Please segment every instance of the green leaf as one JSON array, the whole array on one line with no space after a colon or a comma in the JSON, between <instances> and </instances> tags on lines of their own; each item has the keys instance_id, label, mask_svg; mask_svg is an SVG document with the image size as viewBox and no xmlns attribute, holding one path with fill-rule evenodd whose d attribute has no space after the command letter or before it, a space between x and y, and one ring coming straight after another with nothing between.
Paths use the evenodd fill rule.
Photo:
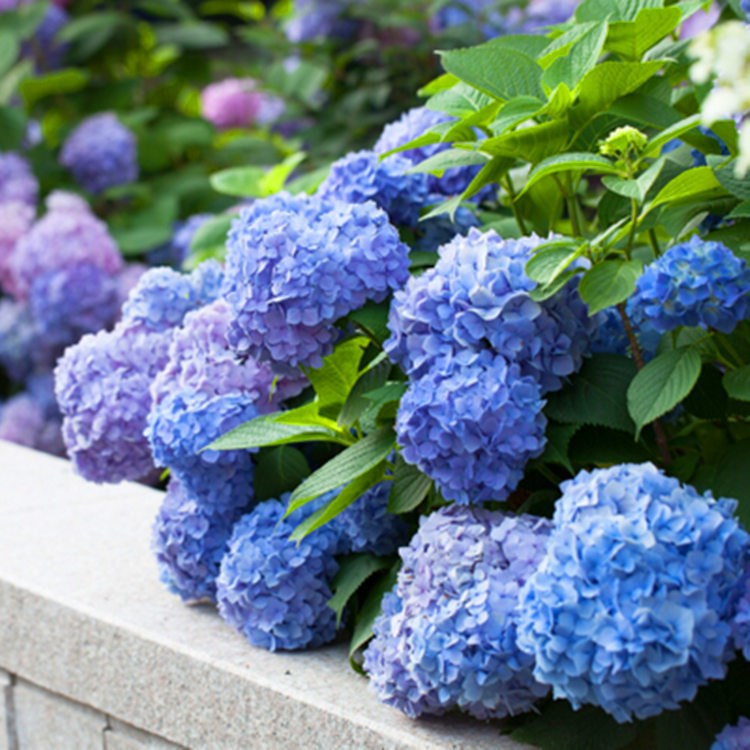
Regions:
<instances>
[{"instance_id":1,"label":"green leaf","mask_svg":"<svg viewBox=\"0 0 750 750\"><path fill-rule=\"evenodd\" d=\"M690 393L701 372L701 356L693 347L685 347L661 353L646 365L631 382L627 392L628 409L635 423L638 432L646 425L669 411Z\"/></svg>"},{"instance_id":2,"label":"green leaf","mask_svg":"<svg viewBox=\"0 0 750 750\"><path fill-rule=\"evenodd\" d=\"M407 170L407 173L429 173L436 174L439 178L446 169L450 169L456 167L480 165L486 164L489 157L473 150L454 148L436 153Z\"/></svg>"},{"instance_id":3,"label":"green leaf","mask_svg":"<svg viewBox=\"0 0 750 750\"><path fill-rule=\"evenodd\" d=\"M585 424L598 425L628 432L633 432L633 423L627 410L626 392L637 371L635 364L628 358L611 354L596 354L584 362L581 371L571 378L571 383L562 390L549 396L545 412L550 419L567 424Z\"/></svg>"},{"instance_id":4,"label":"green leaf","mask_svg":"<svg viewBox=\"0 0 750 750\"><path fill-rule=\"evenodd\" d=\"M395 585L397 578L398 565L396 565L373 586L358 613L353 628L349 649L350 660L359 649L367 643L373 635L373 627L375 619L380 615L382 599L386 593L392 590Z\"/></svg>"},{"instance_id":5,"label":"green leaf","mask_svg":"<svg viewBox=\"0 0 750 750\"><path fill-rule=\"evenodd\" d=\"M357 337L347 340L337 345L332 353L324 358L322 367L315 369L305 367L305 373L316 393L319 410L324 411L326 407L342 405L346 400L359 375L359 364L365 349L369 344L369 340L364 337Z\"/></svg>"},{"instance_id":6,"label":"green leaf","mask_svg":"<svg viewBox=\"0 0 750 750\"><path fill-rule=\"evenodd\" d=\"M643 265L639 260L621 260L606 260L594 266L584 274L579 283L578 291L581 298L588 306L590 316L602 310L617 305L625 300L633 293L637 281L641 274Z\"/></svg>"},{"instance_id":7,"label":"green leaf","mask_svg":"<svg viewBox=\"0 0 750 750\"><path fill-rule=\"evenodd\" d=\"M701 121L700 114L694 114L679 121L667 128L662 130L659 134L649 140L647 148L642 156L649 157L653 157L658 156L664 146L670 141L699 126Z\"/></svg>"},{"instance_id":8,"label":"green leaf","mask_svg":"<svg viewBox=\"0 0 750 750\"><path fill-rule=\"evenodd\" d=\"M510 168L515 161L504 156L496 156L483 166L464 191L461 196L455 196L424 216L419 220L424 220L447 212L453 220L456 211L463 200L468 200L488 184L496 183Z\"/></svg>"},{"instance_id":9,"label":"green leaf","mask_svg":"<svg viewBox=\"0 0 750 750\"><path fill-rule=\"evenodd\" d=\"M21 4L11 10L6 10L0 13L0 30L10 32L18 40L26 40L32 36L43 20L49 6L49 2L33 2L28 4Z\"/></svg>"},{"instance_id":10,"label":"green leaf","mask_svg":"<svg viewBox=\"0 0 750 750\"><path fill-rule=\"evenodd\" d=\"M127 23L127 16L115 11L102 11L88 14L71 19L60 31L55 37L59 42L70 44L76 44L77 58L86 58L98 51L108 42L119 28Z\"/></svg>"},{"instance_id":11,"label":"green leaf","mask_svg":"<svg viewBox=\"0 0 750 750\"><path fill-rule=\"evenodd\" d=\"M294 447L284 445L261 451L256 460L256 468L254 474L254 481L255 499L259 501L280 497L283 493L291 491L310 474L310 467L303 453Z\"/></svg>"},{"instance_id":12,"label":"green leaf","mask_svg":"<svg viewBox=\"0 0 750 750\"><path fill-rule=\"evenodd\" d=\"M333 489L349 483L372 469L386 459L395 446L395 436L391 427L382 427L347 448L325 464L306 479L292 494L290 500L290 511L297 509L306 503Z\"/></svg>"},{"instance_id":13,"label":"green leaf","mask_svg":"<svg viewBox=\"0 0 750 750\"><path fill-rule=\"evenodd\" d=\"M341 560L339 570L331 583L331 589L335 592L327 604L336 612L336 623L339 627L345 607L351 598L367 579L377 572L391 566L392 562L388 559L369 554L358 554L346 557Z\"/></svg>"},{"instance_id":14,"label":"green leaf","mask_svg":"<svg viewBox=\"0 0 750 750\"><path fill-rule=\"evenodd\" d=\"M750 200L750 180L743 178L738 178L735 174L735 160L721 168L716 170L716 177L721 185L728 191L742 200Z\"/></svg>"},{"instance_id":15,"label":"green leaf","mask_svg":"<svg viewBox=\"0 0 750 750\"><path fill-rule=\"evenodd\" d=\"M537 248L525 267L526 273L529 278L541 285L546 285L554 281L581 253L582 249L577 241L565 240L549 242Z\"/></svg>"},{"instance_id":16,"label":"green leaf","mask_svg":"<svg viewBox=\"0 0 750 750\"><path fill-rule=\"evenodd\" d=\"M595 28L599 26L601 22L597 19L596 21L575 24L568 29L562 34L551 40L539 54L537 58L538 63L544 68L548 68L553 62L568 52L575 42Z\"/></svg>"},{"instance_id":17,"label":"green leaf","mask_svg":"<svg viewBox=\"0 0 750 750\"><path fill-rule=\"evenodd\" d=\"M641 462L650 460L652 456L646 448L634 440L633 433L600 426L585 426L579 430L570 442L568 451L569 459L574 466L589 465L603 466L627 462Z\"/></svg>"},{"instance_id":18,"label":"green leaf","mask_svg":"<svg viewBox=\"0 0 750 750\"><path fill-rule=\"evenodd\" d=\"M0 75L4 75L7 70L9 70L16 60L20 51L20 44L12 32L0 29Z\"/></svg>"},{"instance_id":19,"label":"green leaf","mask_svg":"<svg viewBox=\"0 0 750 750\"><path fill-rule=\"evenodd\" d=\"M583 0L578 6L575 13L576 22L597 21L606 19L611 22L620 21L634 21L643 8L660 8L663 4L663 0Z\"/></svg>"},{"instance_id":20,"label":"green leaf","mask_svg":"<svg viewBox=\"0 0 750 750\"><path fill-rule=\"evenodd\" d=\"M49 96L74 93L84 88L90 79L90 74L87 70L75 68L66 68L22 81L19 88L25 104L30 107L39 100Z\"/></svg>"},{"instance_id":21,"label":"green leaf","mask_svg":"<svg viewBox=\"0 0 750 750\"><path fill-rule=\"evenodd\" d=\"M390 493L388 504L388 511L397 514L407 513L418 507L427 496L434 483L431 479L415 466L407 464L400 455L395 465L393 486Z\"/></svg>"},{"instance_id":22,"label":"green leaf","mask_svg":"<svg viewBox=\"0 0 750 750\"><path fill-rule=\"evenodd\" d=\"M488 95L467 84L460 82L451 88L440 92L431 97L425 105L431 109L449 114L453 116L463 118L475 113L482 111L490 105L496 102L495 98Z\"/></svg>"},{"instance_id":23,"label":"green leaf","mask_svg":"<svg viewBox=\"0 0 750 750\"><path fill-rule=\"evenodd\" d=\"M596 65L601 54L607 35L607 22L601 22L593 25L573 44L565 56L557 58L545 71L542 78L542 83L546 90L551 91L561 84L565 84L569 89L574 89L585 75Z\"/></svg>"},{"instance_id":24,"label":"green leaf","mask_svg":"<svg viewBox=\"0 0 750 750\"><path fill-rule=\"evenodd\" d=\"M229 39L227 32L217 24L194 20L179 23L169 24L164 23L156 26L157 39L162 44L171 44L188 49L206 49L228 45Z\"/></svg>"},{"instance_id":25,"label":"green leaf","mask_svg":"<svg viewBox=\"0 0 750 750\"><path fill-rule=\"evenodd\" d=\"M534 185L542 179L551 175L572 171L593 171L598 174L613 175L619 174L619 169L609 159L593 153L579 152L571 152L557 155L546 158L534 167L529 174L526 184L518 197L524 194Z\"/></svg>"},{"instance_id":26,"label":"green leaf","mask_svg":"<svg viewBox=\"0 0 750 750\"><path fill-rule=\"evenodd\" d=\"M603 184L611 191L625 197L635 199L639 204L643 203L648 192L658 177L665 163L664 159L660 159L656 161L637 178L633 179L621 179L610 175L603 178Z\"/></svg>"},{"instance_id":27,"label":"green leaf","mask_svg":"<svg viewBox=\"0 0 750 750\"><path fill-rule=\"evenodd\" d=\"M492 121L489 127L491 131L494 135L500 135L508 129L516 126L536 115L541 111L544 106L543 102L536 98L532 97L517 97L502 105L498 111L496 118Z\"/></svg>"},{"instance_id":28,"label":"green leaf","mask_svg":"<svg viewBox=\"0 0 750 750\"><path fill-rule=\"evenodd\" d=\"M531 299L538 302L542 302L555 294L561 289L575 276L581 272L581 269L571 269L563 272L556 276L554 280L548 284L540 285L531 290L530 295Z\"/></svg>"},{"instance_id":29,"label":"green leaf","mask_svg":"<svg viewBox=\"0 0 750 750\"><path fill-rule=\"evenodd\" d=\"M350 313L347 318L358 326L369 338L380 345L390 334L387 324L389 311L389 305L387 302L383 303L377 303L369 302L362 307Z\"/></svg>"},{"instance_id":30,"label":"green leaf","mask_svg":"<svg viewBox=\"0 0 750 750\"><path fill-rule=\"evenodd\" d=\"M554 120L504 133L500 136L492 137L480 142L479 149L485 153L505 158L519 158L533 164L561 151L567 144L570 133L568 122L564 120Z\"/></svg>"},{"instance_id":31,"label":"green leaf","mask_svg":"<svg viewBox=\"0 0 750 750\"><path fill-rule=\"evenodd\" d=\"M477 46L449 51L439 52L442 64L446 71L479 90L497 99L508 100L520 95L531 96L541 99L544 95L541 84L542 70L532 56L507 47L503 43L493 40Z\"/></svg>"},{"instance_id":32,"label":"green leaf","mask_svg":"<svg viewBox=\"0 0 750 750\"><path fill-rule=\"evenodd\" d=\"M645 52L674 30L682 20L682 14L679 8L673 6L666 8L653 7L641 9L633 21L622 21L610 23L606 46L608 50L629 60L636 61L640 60Z\"/></svg>"},{"instance_id":33,"label":"green leaf","mask_svg":"<svg viewBox=\"0 0 750 750\"><path fill-rule=\"evenodd\" d=\"M579 101L575 111L579 121L585 122L598 113L606 109L618 99L633 92L654 75L663 66L660 61L646 63L606 61L599 64L585 75L579 86Z\"/></svg>"},{"instance_id":34,"label":"green leaf","mask_svg":"<svg viewBox=\"0 0 750 750\"><path fill-rule=\"evenodd\" d=\"M387 357L371 366L361 374L351 389L345 402L341 408L336 422L342 426L352 426L371 405L367 397L368 394L384 385L392 366Z\"/></svg>"},{"instance_id":35,"label":"green leaf","mask_svg":"<svg viewBox=\"0 0 750 750\"><path fill-rule=\"evenodd\" d=\"M546 431L546 442L543 455L537 460L542 464L557 464L562 466L572 473L575 473L568 456L568 447L572 438L579 429L579 425L568 425L550 424Z\"/></svg>"},{"instance_id":36,"label":"green leaf","mask_svg":"<svg viewBox=\"0 0 750 750\"><path fill-rule=\"evenodd\" d=\"M746 366L726 372L723 378L723 386L727 394L732 398L743 401L750 401L750 364Z\"/></svg>"},{"instance_id":37,"label":"green leaf","mask_svg":"<svg viewBox=\"0 0 750 750\"><path fill-rule=\"evenodd\" d=\"M334 518L351 505L366 492L384 479L385 462L381 462L346 484L336 496L323 507L317 510L296 526L289 538L294 541L299 541ZM300 502L296 504L290 502L289 508L286 515L290 515L298 508L306 503Z\"/></svg>"},{"instance_id":38,"label":"green leaf","mask_svg":"<svg viewBox=\"0 0 750 750\"><path fill-rule=\"evenodd\" d=\"M211 175L210 180L212 187L218 192L232 196L241 197L266 197L279 191L291 173L305 158L305 154L300 152L292 155L279 164L269 169L256 166L235 167L222 170Z\"/></svg>"},{"instance_id":39,"label":"green leaf","mask_svg":"<svg viewBox=\"0 0 750 750\"><path fill-rule=\"evenodd\" d=\"M273 414L260 416L233 429L208 445L205 449L216 450L229 450L246 449L300 442L315 442L319 441L342 442L341 437L336 431L323 425L303 424L291 424L278 421L278 415Z\"/></svg>"},{"instance_id":40,"label":"green leaf","mask_svg":"<svg viewBox=\"0 0 750 750\"><path fill-rule=\"evenodd\" d=\"M193 236L190 247L190 255L201 259L212 258L224 258L227 234L235 217L230 215L220 215L210 219L200 226Z\"/></svg>"},{"instance_id":41,"label":"green leaf","mask_svg":"<svg viewBox=\"0 0 750 750\"><path fill-rule=\"evenodd\" d=\"M27 119L20 107L8 106L0 106L0 150L16 150L20 148L26 131Z\"/></svg>"},{"instance_id":42,"label":"green leaf","mask_svg":"<svg viewBox=\"0 0 750 750\"><path fill-rule=\"evenodd\" d=\"M723 194L726 192L717 179L712 169L706 165L686 170L666 184L656 195L649 205L649 210L664 204L682 201L700 196L714 196Z\"/></svg>"},{"instance_id":43,"label":"green leaf","mask_svg":"<svg viewBox=\"0 0 750 750\"><path fill-rule=\"evenodd\" d=\"M717 497L721 496L734 498L740 501L737 514L746 526L750 526L750 484L747 480L747 467L750 462L750 439L745 439L728 447L717 463L700 471L694 481L695 486L702 491L708 489Z\"/></svg>"},{"instance_id":44,"label":"green leaf","mask_svg":"<svg viewBox=\"0 0 750 750\"><path fill-rule=\"evenodd\" d=\"M722 384L722 373L712 364L704 364L696 384L683 402L684 408L691 414L701 419L714 420L723 420L726 416L728 401L727 393Z\"/></svg>"}]
</instances>

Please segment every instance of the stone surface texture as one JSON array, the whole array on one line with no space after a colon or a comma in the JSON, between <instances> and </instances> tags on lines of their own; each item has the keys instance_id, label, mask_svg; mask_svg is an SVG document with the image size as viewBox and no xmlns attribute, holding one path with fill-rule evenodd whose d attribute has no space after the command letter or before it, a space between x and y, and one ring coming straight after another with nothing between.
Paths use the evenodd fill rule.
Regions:
<instances>
[{"instance_id":1,"label":"stone surface texture","mask_svg":"<svg viewBox=\"0 0 750 750\"><path fill-rule=\"evenodd\" d=\"M19 681L13 688L13 697L15 708L15 728L19 750L102 750L103 732L106 726L106 717L90 708L73 703L27 683Z\"/></svg>"},{"instance_id":2,"label":"stone surface texture","mask_svg":"<svg viewBox=\"0 0 750 750\"><path fill-rule=\"evenodd\" d=\"M78 479L69 463L0 440L0 669L178 745L205 750L316 748L328 750L521 750L522 746L501 735L499 726L454 718L412 721L376 701L365 680L350 669L342 645L299 654L272 654L252 647L209 607L187 607L161 587L149 547L150 527L162 493L137 484L93 485ZM116 737L116 727L105 732L109 750L138 747L136 735Z\"/></svg>"},{"instance_id":3,"label":"stone surface texture","mask_svg":"<svg viewBox=\"0 0 750 750\"><path fill-rule=\"evenodd\" d=\"M184 747L176 745L167 741L141 731L116 720L110 720L110 725L104 733L104 743L103 750L184 750Z\"/></svg>"},{"instance_id":4,"label":"stone surface texture","mask_svg":"<svg viewBox=\"0 0 750 750\"><path fill-rule=\"evenodd\" d=\"M10 675L0 670L0 750L14 750L10 744L9 736L11 732L15 732L15 723L12 717L12 681Z\"/></svg>"}]
</instances>

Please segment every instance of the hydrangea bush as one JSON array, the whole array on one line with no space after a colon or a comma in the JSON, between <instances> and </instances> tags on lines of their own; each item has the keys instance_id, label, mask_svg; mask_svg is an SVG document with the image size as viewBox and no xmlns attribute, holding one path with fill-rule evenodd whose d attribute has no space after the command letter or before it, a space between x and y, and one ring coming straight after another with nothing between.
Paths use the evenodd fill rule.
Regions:
<instances>
[{"instance_id":1,"label":"hydrangea bush","mask_svg":"<svg viewBox=\"0 0 750 750\"><path fill-rule=\"evenodd\" d=\"M162 18L144 3L136 18L120 7L97 19L97 34L84 34L89 13L57 35L44 65L63 67L51 79L39 74L39 53L50 39L35 3L0 3L0 24L17 30L19 43L0 65L1 91L17 89L19 105L0 106L0 388L0 437L70 456L77 471L94 482L136 479L167 487L151 533L156 568L167 589L187 602L206 600L254 645L273 650L310 648L347 637L352 665L368 674L375 696L411 717L462 711L540 748L670 749L676 736L687 747L741 747L747 739L750 603L750 494L744 472L750 453L750 272L748 268L748 4L651 0L399 3L383 0L222 5L222 14L179 0L180 20Z\"/></svg>"}]
</instances>

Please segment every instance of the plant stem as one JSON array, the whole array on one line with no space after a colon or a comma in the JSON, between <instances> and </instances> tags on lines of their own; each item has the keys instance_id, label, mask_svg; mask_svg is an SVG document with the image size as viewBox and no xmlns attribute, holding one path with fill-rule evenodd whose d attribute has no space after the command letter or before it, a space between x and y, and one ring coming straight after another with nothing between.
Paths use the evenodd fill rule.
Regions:
<instances>
[{"instance_id":1,"label":"plant stem","mask_svg":"<svg viewBox=\"0 0 750 750\"><path fill-rule=\"evenodd\" d=\"M653 228L648 230L648 234L649 242L654 253L657 258L661 255L661 251L656 234Z\"/></svg>"},{"instance_id":2,"label":"plant stem","mask_svg":"<svg viewBox=\"0 0 750 750\"><path fill-rule=\"evenodd\" d=\"M624 303L617 304L617 309L623 323L635 364L638 370L642 370L645 365L642 352L628 315L627 314ZM665 433L659 420L654 420L652 424L658 449L664 465L669 465L672 461L671 455Z\"/></svg>"},{"instance_id":3,"label":"plant stem","mask_svg":"<svg viewBox=\"0 0 750 750\"><path fill-rule=\"evenodd\" d=\"M510 175L506 173L505 178L505 186L511 201L511 208L516 222L520 230L523 235L528 235L529 233L522 216L516 205L516 196Z\"/></svg>"}]
</instances>

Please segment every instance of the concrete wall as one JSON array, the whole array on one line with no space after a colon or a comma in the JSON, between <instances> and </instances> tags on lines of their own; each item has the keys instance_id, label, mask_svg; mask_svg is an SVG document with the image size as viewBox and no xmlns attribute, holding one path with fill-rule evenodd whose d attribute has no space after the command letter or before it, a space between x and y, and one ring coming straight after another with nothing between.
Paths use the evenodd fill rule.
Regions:
<instances>
[{"instance_id":1,"label":"concrete wall","mask_svg":"<svg viewBox=\"0 0 750 750\"><path fill-rule=\"evenodd\" d=\"M297 654L273 654L252 647L208 606L185 606L161 586L149 547L150 527L162 494L134 483L103 487L81 481L68 463L0 440L0 750L133 750L183 747L212 750L281 750L288 748L314 750L520 750L521 746L502 736L500 726L453 718L413 721L378 703L367 688L367 681L350 670L343 645Z\"/></svg>"}]
</instances>

